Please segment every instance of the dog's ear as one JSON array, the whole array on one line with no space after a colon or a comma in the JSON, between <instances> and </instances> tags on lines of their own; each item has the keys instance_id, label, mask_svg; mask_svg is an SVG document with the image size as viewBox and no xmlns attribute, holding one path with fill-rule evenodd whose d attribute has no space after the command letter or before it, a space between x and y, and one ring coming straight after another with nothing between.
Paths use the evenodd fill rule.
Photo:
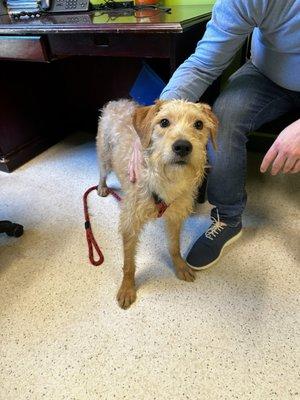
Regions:
<instances>
[{"instance_id":1,"label":"dog's ear","mask_svg":"<svg viewBox=\"0 0 300 400\"><path fill-rule=\"evenodd\" d=\"M151 138L151 134L152 124L153 119L159 110L163 102L162 100L157 100L154 105L150 106L141 107L137 107L134 113L133 118L133 124L135 129L137 133L140 138L142 145L145 148L149 146Z\"/></svg>"},{"instance_id":2,"label":"dog's ear","mask_svg":"<svg viewBox=\"0 0 300 400\"><path fill-rule=\"evenodd\" d=\"M205 113L207 118L206 125L209 128L210 132L210 136L214 149L217 150L217 141L216 139L219 122L217 118L213 112L212 111L211 107L207 104L200 103L201 108L204 113Z\"/></svg>"}]
</instances>

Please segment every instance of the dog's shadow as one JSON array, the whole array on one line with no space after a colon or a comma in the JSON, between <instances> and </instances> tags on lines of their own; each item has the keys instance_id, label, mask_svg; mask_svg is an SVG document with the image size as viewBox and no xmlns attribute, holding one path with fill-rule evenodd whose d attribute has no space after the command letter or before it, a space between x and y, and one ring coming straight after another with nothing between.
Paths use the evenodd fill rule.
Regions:
<instances>
[{"instance_id":1,"label":"dog's shadow","mask_svg":"<svg viewBox=\"0 0 300 400\"><path fill-rule=\"evenodd\" d=\"M136 279L136 283L138 288L142 287L155 278L154 275L160 278L164 278L168 279L164 272L165 268L175 274L175 271L171 257L168 250L167 236L164 224L157 226L157 223L148 230L148 237L157 234L161 235L164 245L155 248L155 253L150 255L152 260L157 260L157 262L151 262L151 265L147 265L147 268L143 268L140 272L137 268ZM197 215L193 215L186 220L182 228L181 237L181 242L180 246L181 250L181 256L185 259L189 251L197 238L207 229L211 222L209 218ZM157 267L158 263L161 268L159 272Z\"/></svg>"},{"instance_id":2,"label":"dog's shadow","mask_svg":"<svg viewBox=\"0 0 300 400\"><path fill-rule=\"evenodd\" d=\"M163 244L149 255L154 262L147 262L147 265L140 272L137 268L136 279L137 287L139 288L144 286L156 279L169 279L169 272L166 273L166 269L175 274L175 269L170 255L168 250L166 233L163 225L157 226L156 224L147 235L157 234L161 235ZM186 220L183 226L181 234L181 246L180 244L182 258L185 260L188 254L196 240L207 230L211 223L210 217L206 216L194 214ZM248 241L252 241L256 235L258 227L254 220L251 224L244 229L242 239L243 245ZM159 264L160 269L157 268Z\"/></svg>"},{"instance_id":3,"label":"dog's shadow","mask_svg":"<svg viewBox=\"0 0 300 400\"><path fill-rule=\"evenodd\" d=\"M259 268L249 268L249 259L245 256L240 255L240 249L234 248L229 252L225 251L221 262L212 268L205 270L196 273L196 280L192 284L180 281L176 278L171 258L166 250L162 248L155 256L159 261L159 265L162 269L158 271L158 263L151 263L137 274L137 286L138 290L142 289L143 295L151 299L168 299L175 293L181 293L182 296L176 299L176 303L183 305L187 302L193 308L204 307L217 316L222 311L222 318L229 318L233 314L240 325L246 325L251 331L255 332L261 328L261 324L267 309L267 304L270 300L267 286L269 265L262 260ZM207 224L206 219L195 222L187 221L187 230L183 230L184 254L186 254L193 241L204 231ZM242 249L248 242L253 240L253 226L246 230L239 242ZM247 307L240 307L241 303L247 305Z\"/></svg>"}]
</instances>

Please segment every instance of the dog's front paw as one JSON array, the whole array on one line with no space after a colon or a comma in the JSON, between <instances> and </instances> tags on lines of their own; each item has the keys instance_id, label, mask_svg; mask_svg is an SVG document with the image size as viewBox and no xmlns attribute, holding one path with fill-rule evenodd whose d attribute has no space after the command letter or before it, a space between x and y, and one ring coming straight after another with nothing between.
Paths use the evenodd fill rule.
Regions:
<instances>
[{"instance_id":1,"label":"dog's front paw","mask_svg":"<svg viewBox=\"0 0 300 400\"><path fill-rule=\"evenodd\" d=\"M136 291L134 287L125 287L121 286L117 295L117 300L119 305L122 309L126 309L130 307L130 306L136 299Z\"/></svg>"},{"instance_id":2,"label":"dog's front paw","mask_svg":"<svg viewBox=\"0 0 300 400\"><path fill-rule=\"evenodd\" d=\"M104 197L108 196L109 192L109 188L105 186L102 187L98 186L98 188L97 192L99 196Z\"/></svg>"},{"instance_id":3,"label":"dog's front paw","mask_svg":"<svg viewBox=\"0 0 300 400\"><path fill-rule=\"evenodd\" d=\"M183 280L189 282L193 282L195 279L195 272L187 265L185 265L178 268L176 268L176 277L177 275L178 279Z\"/></svg>"}]
</instances>

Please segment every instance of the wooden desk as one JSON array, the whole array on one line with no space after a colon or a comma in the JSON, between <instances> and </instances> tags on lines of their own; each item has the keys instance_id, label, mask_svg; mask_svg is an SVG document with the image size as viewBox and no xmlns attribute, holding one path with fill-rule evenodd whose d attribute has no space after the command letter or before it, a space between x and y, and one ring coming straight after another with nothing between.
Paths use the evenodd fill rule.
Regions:
<instances>
[{"instance_id":1,"label":"wooden desk","mask_svg":"<svg viewBox=\"0 0 300 400\"><path fill-rule=\"evenodd\" d=\"M74 14L45 15L39 18L18 21L5 16L0 16L0 46L1 74L0 81L2 94L0 98L0 170L11 171L74 129L95 129L97 121L97 109L112 98L126 97L140 69L144 58L166 82L177 66L193 52L197 41L201 38L207 21L210 17L211 5L173 6L170 14L155 10L129 11L119 14L97 12Z\"/></svg>"}]
</instances>

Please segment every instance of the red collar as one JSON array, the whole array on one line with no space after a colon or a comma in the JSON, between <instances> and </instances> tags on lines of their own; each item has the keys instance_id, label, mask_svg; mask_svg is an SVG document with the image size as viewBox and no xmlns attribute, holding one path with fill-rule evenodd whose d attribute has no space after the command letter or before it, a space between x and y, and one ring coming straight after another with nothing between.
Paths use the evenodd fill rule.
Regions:
<instances>
[{"instance_id":1,"label":"red collar","mask_svg":"<svg viewBox=\"0 0 300 400\"><path fill-rule=\"evenodd\" d=\"M158 211L158 213L157 218L163 217L162 216L168 207L168 205L154 192L153 191L152 196L153 198Z\"/></svg>"}]
</instances>

